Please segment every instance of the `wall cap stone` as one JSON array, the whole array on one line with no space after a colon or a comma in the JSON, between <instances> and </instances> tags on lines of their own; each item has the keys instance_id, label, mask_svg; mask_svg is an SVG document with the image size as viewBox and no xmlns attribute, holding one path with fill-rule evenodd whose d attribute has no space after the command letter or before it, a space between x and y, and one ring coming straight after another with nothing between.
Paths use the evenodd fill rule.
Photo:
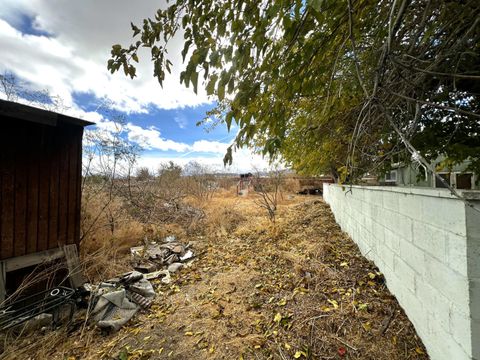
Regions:
<instances>
[{"instance_id":1,"label":"wall cap stone","mask_svg":"<svg viewBox=\"0 0 480 360\"><path fill-rule=\"evenodd\" d=\"M448 189L438 188L417 187L401 186L376 186L372 185L368 186L358 185L325 184L324 184L325 185L330 186L341 187L345 188L345 193L352 188L365 190L387 192L401 193L413 195L417 195L429 197L437 197L444 198L461 201L462 200L450 193ZM458 193L463 196L467 200L480 200L480 190L458 190Z\"/></svg>"}]
</instances>

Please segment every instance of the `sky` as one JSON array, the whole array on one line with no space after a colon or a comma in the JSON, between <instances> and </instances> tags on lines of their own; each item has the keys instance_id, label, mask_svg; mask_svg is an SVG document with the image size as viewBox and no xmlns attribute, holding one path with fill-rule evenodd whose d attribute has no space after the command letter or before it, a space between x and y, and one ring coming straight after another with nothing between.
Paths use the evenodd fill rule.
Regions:
<instances>
[{"instance_id":1,"label":"sky","mask_svg":"<svg viewBox=\"0 0 480 360\"><path fill-rule=\"evenodd\" d=\"M159 6L166 6L165 1L137 0L85 0L79 1L57 0L1 0L0 11L0 74L10 73L33 89L44 89L63 100L63 113L96 122L94 129L111 130L111 118L101 111L107 104L126 118L125 137L143 148L138 164L154 170L163 162L171 160L182 165L194 160L220 171L239 172L266 168L269 162L247 149L236 150L232 167L224 168L222 160L227 147L233 140L238 129L234 125L229 133L225 126L221 125L208 132L196 123L205 118L205 113L215 106L214 99L208 97L200 86L198 94L180 84L179 75L184 66L179 52L183 46L181 37L173 40L168 51L174 64L171 76L167 76L162 89L153 75L153 69L147 53L140 53L140 62L137 67L137 77L133 80L124 76L123 71L111 75L106 66L112 44L128 45L132 42L130 22L140 24L145 17L152 16Z\"/></svg>"}]
</instances>

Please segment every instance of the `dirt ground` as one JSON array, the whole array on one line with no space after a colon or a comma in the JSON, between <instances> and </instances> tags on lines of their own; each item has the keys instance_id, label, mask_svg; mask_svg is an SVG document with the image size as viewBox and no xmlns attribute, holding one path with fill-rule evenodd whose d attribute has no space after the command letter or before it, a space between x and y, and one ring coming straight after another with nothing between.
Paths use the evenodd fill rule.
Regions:
<instances>
[{"instance_id":1,"label":"dirt ground","mask_svg":"<svg viewBox=\"0 0 480 360\"><path fill-rule=\"evenodd\" d=\"M240 198L224 194L213 199L206 208L207 220L201 235L183 240L191 241L197 256L190 266L173 275L173 282L167 286L155 281L157 296L151 308L140 313L126 326L115 334L103 334L93 326L83 327L80 321L76 329L67 334L62 329L42 335L33 335L19 341L14 347L8 346L4 358L15 359L179 359L428 359L427 354L413 327L394 297L390 294L378 269L361 255L357 247L335 222L329 207L319 196L285 196L279 207L276 225L271 224L263 211L254 204L254 195Z\"/></svg>"}]
</instances>

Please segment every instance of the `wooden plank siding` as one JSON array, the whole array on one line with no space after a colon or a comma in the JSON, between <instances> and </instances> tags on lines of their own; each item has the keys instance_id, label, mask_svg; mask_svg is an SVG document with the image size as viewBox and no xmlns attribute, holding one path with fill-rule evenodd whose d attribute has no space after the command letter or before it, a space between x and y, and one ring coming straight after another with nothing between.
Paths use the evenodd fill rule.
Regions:
<instances>
[{"instance_id":1,"label":"wooden plank siding","mask_svg":"<svg viewBox=\"0 0 480 360\"><path fill-rule=\"evenodd\" d=\"M14 139L5 131L0 131L1 161L1 181L2 187L0 191L2 199L1 206L1 212L0 216L1 230L0 259L13 257L14 253L13 249L14 237L14 206L15 202L14 193L15 173L14 160L15 162Z\"/></svg>"},{"instance_id":2,"label":"wooden plank siding","mask_svg":"<svg viewBox=\"0 0 480 360\"><path fill-rule=\"evenodd\" d=\"M54 126L48 123L33 122L0 115L0 260L47 250L68 244L79 244L80 231L80 194L83 126L60 121Z\"/></svg>"}]
</instances>

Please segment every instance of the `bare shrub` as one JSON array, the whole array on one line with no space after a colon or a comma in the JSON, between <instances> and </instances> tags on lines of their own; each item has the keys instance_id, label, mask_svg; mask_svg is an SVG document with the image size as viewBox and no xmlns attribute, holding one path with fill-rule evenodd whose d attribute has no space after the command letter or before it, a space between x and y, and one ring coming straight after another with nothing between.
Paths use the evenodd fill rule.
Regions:
<instances>
[{"instance_id":1,"label":"bare shrub","mask_svg":"<svg viewBox=\"0 0 480 360\"><path fill-rule=\"evenodd\" d=\"M275 225L278 200L282 196L281 187L284 181L284 170L281 170L277 164L268 172L268 176L262 177L258 171L257 172L254 182L254 188L259 197L254 201L258 206L266 211L269 219Z\"/></svg>"},{"instance_id":2,"label":"bare shrub","mask_svg":"<svg viewBox=\"0 0 480 360\"><path fill-rule=\"evenodd\" d=\"M213 172L210 167L201 164L195 161L191 161L184 167L184 171L186 178L186 190L188 194L194 197L199 203L203 203L211 199L218 188L217 180Z\"/></svg>"},{"instance_id":3,"label":"bare shrub","mask_svg":"<svg viewBox=\"0 0 480 360\"><path fill-rule=\"evenodd\" d=\"M123 204L119 186L126 178L130 178L137 158L141 149L123 138L125 120L121 115L113 118L114 129L106 130L98 129L86 131L84 151L86 159L83 169L82 196L81 241L95 233L103 231L106 227L110 232L113 237L116 229L121 222L127 222L131 219Z\"/></svg>"}]
</instances>

